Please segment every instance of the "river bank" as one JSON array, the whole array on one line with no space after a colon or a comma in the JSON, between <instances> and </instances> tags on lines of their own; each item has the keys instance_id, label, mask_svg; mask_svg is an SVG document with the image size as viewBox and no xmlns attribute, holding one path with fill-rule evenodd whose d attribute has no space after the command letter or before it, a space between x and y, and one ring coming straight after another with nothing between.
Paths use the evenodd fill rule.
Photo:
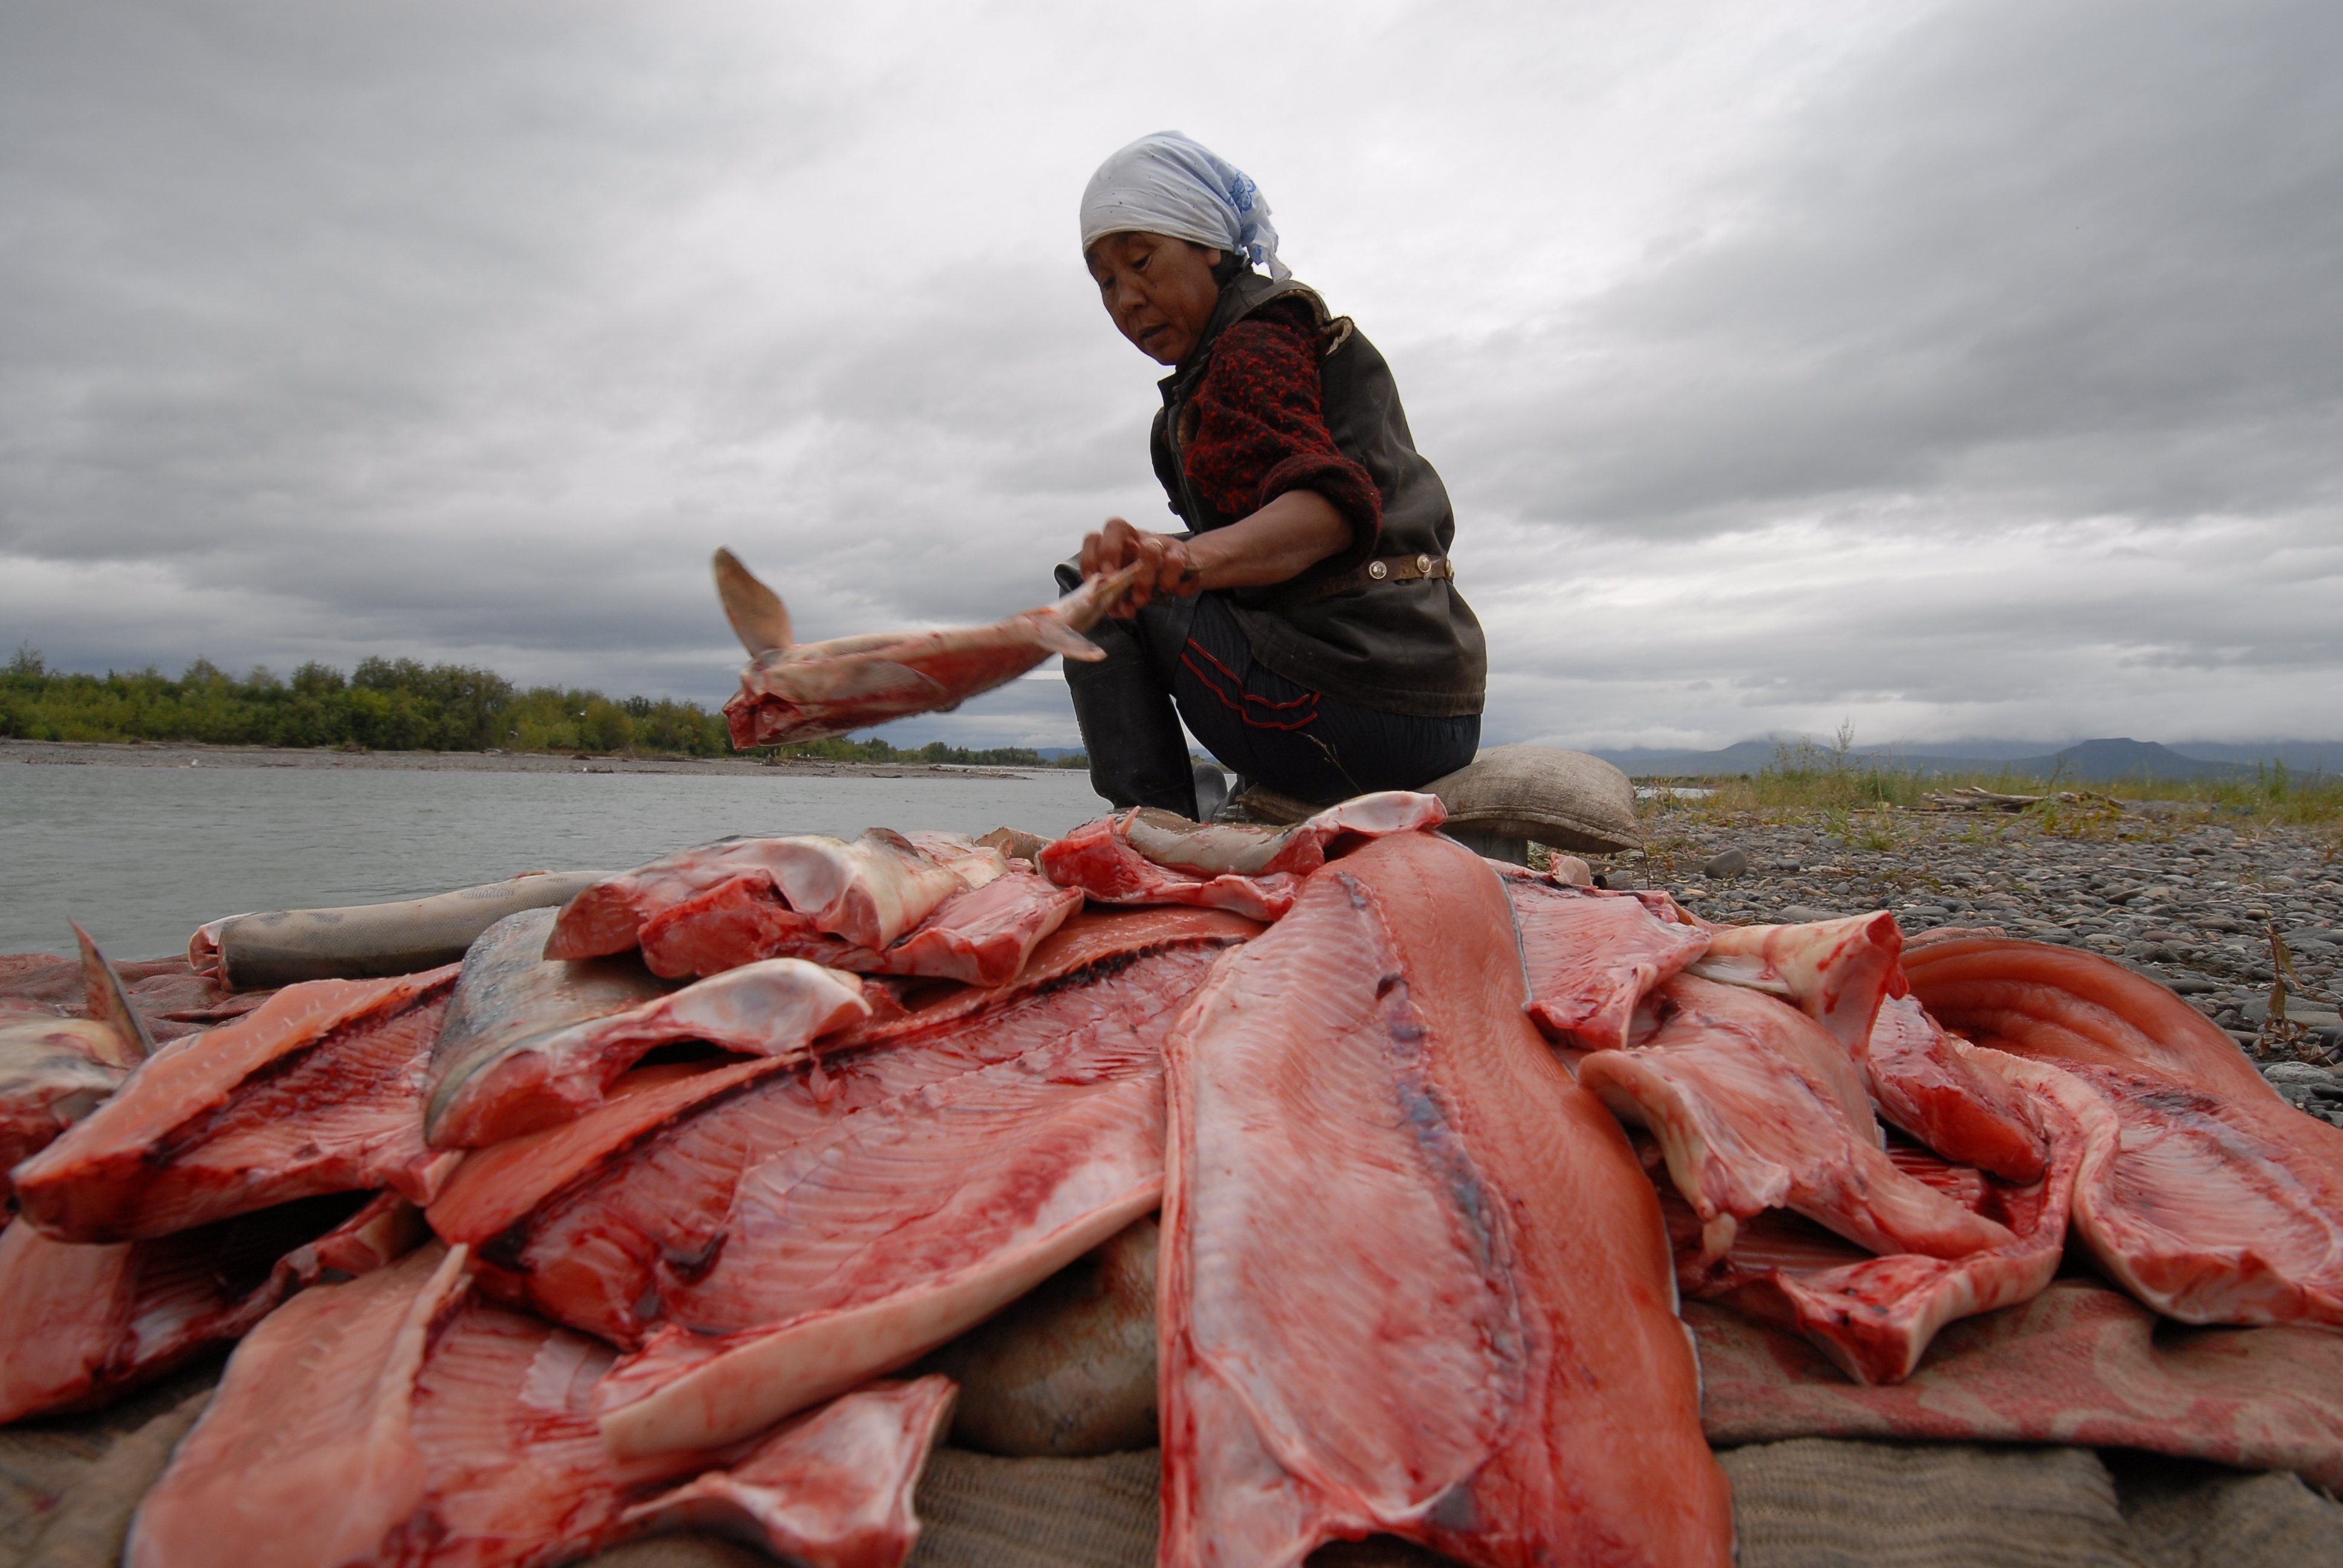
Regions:
<instances>
[{"instance_id":1,"label":"river bank","mask_svg":"<svg viewBox=\"0 0 2343 1568\"><path fill-rule=\"evenodd\" d=\"M688 775L704 777L770 777L895 779L940 777L1003 779L1081 770L901 762L865 763L813 759L696 758L502 751L362 750L213 745L195 742L76 742L0 739L0 768L15 765L120 768L225 768L350 771Z\"/></svg>"}]
</instances>

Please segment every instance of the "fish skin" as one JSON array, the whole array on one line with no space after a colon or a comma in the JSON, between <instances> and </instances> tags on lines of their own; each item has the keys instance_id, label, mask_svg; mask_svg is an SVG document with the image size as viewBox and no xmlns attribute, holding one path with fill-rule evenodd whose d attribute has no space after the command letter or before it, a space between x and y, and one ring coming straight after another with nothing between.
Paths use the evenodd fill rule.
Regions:
<instances>
[{"instance_id":1,"label":"fish skin","mask_svg":"<svg viewBox=\"0 0 2343 1568\"><path fill-rule=\"evenodd\" d=\"M678 852L594 883L563 906L544 952L547 959L580 960L622 952L638 945L643 927L659 913L739 876L766 875L784 906L803 914L818 930L866 948L883 949L923 920L948 897L968 885L960 875L896 832L874 828L851 842L820 835L729 839Z\"/></svg>"},{"instance_id":2,"label":"fish skin","mask_svg":"<svg viewBox=\"0 0 2343 1568\"><path fill-rule=\"evenodd\" d=\"M2012 1242L2012 1232L1899 1171L1887 1156L1867 1098L1857 1094L1851 1112L1834 1079L1854 1066L1822 1027L1785 1002L1757 991L1698 978L1688 970L1663 985L1652 999L1662 1022L1655 1035L1627 1050L1590 1053L1577 1064L1578 1082L1595 1092L1623 1121L1647 1127L1664 1149L1671 1178L1709 1231L1704 1258L1720 1258L1731 1246L1737 1222L1773 1208L1788 1207L1873 1251L1955 1258Z\"/></svg>"},{"instance_id":3,"label":"fish skin","mask_svg":"<svg viewBox=\"0 0 2343 1568\"><path fill-rule=\"evenodd\" d=\"M2078 1102L2091 1146L2077 1181L2073 1224L2102 1265L2142 1302L2167 1316L2192 1322L2343 1322L2343 1131L2288 1104L2226 1034L2170 990L2097 956L2013 939L1975 936L1930 944L1910 954L1905 967L1914 995L1939 1021L1978 1043L2060 1070L2086 1091Z\"/></svg>"},{"instance_id":4,"label":"fish skin","mask_svg":"<svg viewBox=\"0 0 2343 1568\"><path fill-rule=\"evenodd\" d=\"M45 1149L107 1099L128 1073L106 1059L118 1049L118 1040L112 1027L96 1020L60 1018L52 1014L0 1012L0 1209L5 1209L14 1192L10 1171Z\"/></svg>"},{"instance_id":5,"label":"fish skin","mask_svg":"<svg viewBox=\"0 0 2343 1568\"><path fill-rule=\"evenodd\" d=\"M1182 819L1137 808L1078 828L1042 849L1036 864L1051 880L1102 903L1181 904L1225 909L1267 923L1282 918L1308 873L1361 843L1383 835L1438 828L1446 819L1446 809L1437 797L1406 791L1383 791L1349 799L1264 838L1244 828L1197 825L1177 826Z\"/></svg>"},{"instance_id":6,"label":"fish skin","mask_svg":"<svg viewBox=\"0 0 2343 1568\"><path fill-rule=\"evenodd\" d=\"M882 950L864 948L822 932L808 917L788 908L767 877L753 873L737 877L662 913L643 925L640 939L645 960L656 973L669 976L716 974L758 960L788 956L859 973L955 980L989 988L1012 980L1038 945L1085 901L1080 890L1059 888L1022 863L949 895L923 921Z\"/></svg>"},{"instance_id":7,"label":"fish skin","mask_svg":"<svg viewBox=\"0 0 2343 1568\"><path fill-rule=\"evenodd\" d=\"M1559 1043L1584 1050L1624 1049L1636 1006L1656 987L1707 951L1711 937L1704 928L1674 920L1631 893L1612 894L1518 875L1503 879L1513 909L1529 988L1528 1016Z\"/></svg>"},{"instance_id":8,"label":"fish skin","mask_svg":"<svg viewBox=\"0 0 2343 1568\"><path fill-rule=\"evenodd\" d=\"M483 931L466 953L447 1016L430 1053L425 1136L434 1148L462 1147L489 1140L451 1134L448 1127L477 1078L493 1071L506 1058L575 1024L625 1010L666 994L670 988L629 954L582 960L547 960L541 955L556 919L556 910L542 907L508 915Z\"/></svg>"},{"instance_id":9,"label":"fish skin","mask_svg":"<svg viewBox=\"0 0 2343 1568\"><path fill-rule=\"evenodd\" d=\"M558 905L602 876L598 871L534 873L415 900L344 908L268 911L226 917L207 922L191 935L186 956L194 972L240 992L324 979L374 979L419 971L459 961L478 936L499 919L521 910Z\"/></svg>"},{"instance_id":10,"label":"fish skin","mask_svg":"<svg viewBox=\"0 0 2343 1568\"><path fill-rule=\"evenodd\" d=\"M155 1042L146 1022L133 1002L123 980L86 930L76 920L68 922L75 936L85 982L85 1004L90 1019L108 1028L119 1048L105 1059L112 1065L130 1069L154 1053Z\"/></svg>"},{"instance_id":11,"label":"fish skin","mask_svg":"<svg viewBox=\"0 0 2343 1568\"><path fill-rule=\"evenodd\" d=\"M871 1016L859 978L789 957L752 963L633 1005L509 1043L493 1060L465 1078L453 1094L436 1102L427 1131L435 1147L479 1147L568 1121L598 1104L622 1074L659 1046L696 1041L734 1051L794 1060L807 1058L817 1038Z\"/></svg>"},{"instance_id":12,"label":"fish skin","mask_svg":"<svg viewBox=\"0 0 2343 1568\"><path fill-rule=\"evenodd\" d=\"M741 676L741 690L724 705L733 747L741 749L827 738L910 715L948 709L1025 673L1053 653L1087 661L1104 657L1083 635L1125 597L1140 573L1139 562L1088 580L1056 602L985 626L931 632L864 635L810 644L794 643L781 601L727 551L718 551L716 568L719 597L751 659Z\"/></svg>"},{"instance_id":13,"label":"fish skin","mask_svg":"<svg viewBox=\"0 0 2343 1568\"><path fill-rule=\"evenodd\" d=\"M1160 1290L1164 1493L1160 1564L1289 1568L1322 1542L1389 1533L1472 1564L1591 1563L1724 1568L1734 1549L1728 1487L1702 1435L1693 1350L1674 1312L1670 1260L1656 1199L1618 1126L1593 1096L1578 1090L1526 1017L1509 908L1493 872L1464 848L1428 833L1383 838L1316 874L1284 921L1224 960L1176 1031L1170 1054L1172 1126Z\"/></svg>"},{"instance_id":14,"label":"fish skin","mask_svg":"<svg viewBox=\"0 0 2343 1568\"><path fill-rule=\"evenodd\" d=\"M384 1265L419 1243L425 1232L419 1212L394 1194L381 1194L352 1211L338 1195L307 1200L156 1240L97 1245L59 1242L25 1223L0 1229L0 1422L103 1406L131 1388L154 1381L212 1345L236 1341L294 1292L331 1275L354 1276Z\"/></svg>"},{"instance_id":15,"label":"fish skin","mask_svg":"<svg viewBox=\"0 0 2343 1568\"><path fill-rule=\"evenodd\" d=\"M422 1143L420 1081L458 972L454 964L438 970L375 981L317 980L286 988L259 1009L216 1030L172 1041L139 1066L107 1101L13 1173L23 1216L61 1241L107 1242L154 1237L309 1195L387 1187L426 1207L460 1156L434 1153Z\"/></svg>"}]
</instances>

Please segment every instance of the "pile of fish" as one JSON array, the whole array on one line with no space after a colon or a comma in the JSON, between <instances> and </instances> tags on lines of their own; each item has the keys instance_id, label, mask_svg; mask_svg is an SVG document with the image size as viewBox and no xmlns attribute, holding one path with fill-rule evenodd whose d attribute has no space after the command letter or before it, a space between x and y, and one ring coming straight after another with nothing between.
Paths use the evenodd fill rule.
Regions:
<instances>
[{"instance_id":1,"label":"pile of fish","mask_svg":"<svg viewBox=\"0 0 2343 1568\"><path fill-rule=\"evenodd\" d=\"M2094 956L1976 934L1907 943L1888 914L1766 929L1712 926L1658 892L1611 892L1482 859L1443 835L1436 799L1383 793L1279 831L1121 812L1047 843L1019 834L740 838L683 851L495 920L456 964L286 985L246 1011L156 1047L93 950L90 1019L0 1014L0 1103L16 1217L0 1235L0 1421L85 1408L236 1340L220 1387L136 1516L131 1564L553 1564L659 1529L721 1530L794 1563L895 1564L917 1539L913 1489L936 1442L1042 1455L1161 1444L1164 1564L1294 1565L1324 1542L1389 1533L1467 1563L1720 1565L1733 1561L1732 1499L1700 1426L1698 1370L1677 1302L1701 1297L1805 1336L1861 1382L1906 1378L1944 1324L2041 1293L2072 1245L2154 1310L2187 1323L2343 1323L2343 1133L2282 1102L2225 1036L2167 990Z\"/></svg>"}]
</instances>

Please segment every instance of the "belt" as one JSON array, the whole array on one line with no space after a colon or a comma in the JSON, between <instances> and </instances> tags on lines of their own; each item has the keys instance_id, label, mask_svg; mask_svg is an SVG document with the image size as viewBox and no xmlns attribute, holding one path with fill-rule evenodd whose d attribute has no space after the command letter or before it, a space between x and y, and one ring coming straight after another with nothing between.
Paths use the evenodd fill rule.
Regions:
<instances>
[{"instance_id":1,"label":"belt","mask_svg":"<svg viewBox=\"0 0 2343 1568\"><path fill-rule=\"evenodd\" d=\"M1353 569L1325 579L1294 588L1287 602L1308 603L1373 584L1440 578L1453 580L1456 575L1452 558L1419 554L1374 558Z\"/></svg>"}]
</instances>

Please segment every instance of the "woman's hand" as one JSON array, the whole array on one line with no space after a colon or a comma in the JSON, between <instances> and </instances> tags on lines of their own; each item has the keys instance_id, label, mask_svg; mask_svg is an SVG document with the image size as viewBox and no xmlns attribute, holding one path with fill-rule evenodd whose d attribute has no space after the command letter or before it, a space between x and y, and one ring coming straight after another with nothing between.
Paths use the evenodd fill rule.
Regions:
<instances>
[{"instance_id":1,"label":"woman's hand","mask_svg":"<svg viewBox=\"0 0 2343 1568\"><path fill-rule=\"evenodd\" d=\"M1312 489L1288 491L1243 520L1187 539L1137 529L1122 518L1111 518L1101 531L1086 535L1080 561L1085 577L1116 570L1135 560L1147 563L1131 594L1112 614L1127 618L1158 594L1182 598L1206 589L1269 585L1288 580L1351 544L1351 527L1332 503Z\"/></svg>"},{"instance_id":2,"label":"woman's hand","mask_svg":"<svg viewBox=\"0 0 2343 1568\"><path fill-rule=\"evenodd\" d=\"M1101 530L1085 537L1080 559L1084 578L1115 571L1135 561L1144 566L1129 594L1111 613L1120 618L1129 618L1159 593L1179 598L1194 593L1207 586L1191 552L1191 542L1168 535L1139 530L1122 518L1110 518Z\"/></svg>"}]
</instances>

